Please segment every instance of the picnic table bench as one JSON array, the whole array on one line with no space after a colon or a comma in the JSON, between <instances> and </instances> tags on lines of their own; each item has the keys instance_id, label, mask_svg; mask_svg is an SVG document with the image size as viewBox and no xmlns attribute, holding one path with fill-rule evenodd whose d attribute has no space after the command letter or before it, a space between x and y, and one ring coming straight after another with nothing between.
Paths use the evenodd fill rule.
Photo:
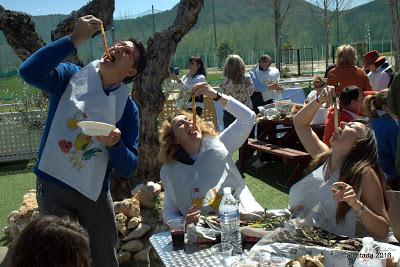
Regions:
<instances>
[{"instance_id":1,"label":"picnic table bench","mask_svg":"<svg viewBox=\"0 0 400 267\"><path fill-rule=\"evenodd\" d=\"M256 151L267 153L275 157L284 164L293 168L285 184L280 184L288 188L300 179L304 171L310 162L311 158L302 145L295 131L292 121L288 119L276 120L269 120L263 119L258 122L258 128L261 128L257 139L249 138L245 144L239 149L239 170L244 171L252 155ZM313 125L314 130L320 138L322 138L324 125Z\"/></svg>"}]
</instances>

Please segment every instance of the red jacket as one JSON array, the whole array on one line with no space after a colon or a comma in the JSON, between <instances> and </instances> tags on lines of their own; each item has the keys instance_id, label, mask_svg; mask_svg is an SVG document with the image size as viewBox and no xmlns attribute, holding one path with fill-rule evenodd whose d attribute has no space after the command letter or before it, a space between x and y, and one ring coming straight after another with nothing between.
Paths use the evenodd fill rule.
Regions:
<instances>
[{"instance_id":1,"label":"red jacket","mask_svg":"<svg viewBox=\"0 0 400 267\"><path fill-rule=\"evenodd\" d=\"M325 126L324 131L323 142L330 147L331 147L330 142L330 140L334 132L334 111L333 107L331 107L326 118ZM342 111L338 110L338 122L349 122L355 119L357 119L360 114L359 112L355 112L345 108L342 108Z\"/></svg>"}]
</instances>

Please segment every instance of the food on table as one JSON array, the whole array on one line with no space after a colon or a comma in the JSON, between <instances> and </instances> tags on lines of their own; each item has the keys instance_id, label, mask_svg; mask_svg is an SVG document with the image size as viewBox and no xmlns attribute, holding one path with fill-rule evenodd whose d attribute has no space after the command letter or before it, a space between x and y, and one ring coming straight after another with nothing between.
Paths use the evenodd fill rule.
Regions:
<instances>
[{"instance_id":1,"label":"food on table","mask_svg":"<svg viewBox=\"0 0 400 267\"><path fill-rule=\"evenodd\" d=\"M316 256L305 255L298 257L288 262L285 266L288 267L313 267L323 267L324 256L321 254Z\"/></svg>"}]
</instances>

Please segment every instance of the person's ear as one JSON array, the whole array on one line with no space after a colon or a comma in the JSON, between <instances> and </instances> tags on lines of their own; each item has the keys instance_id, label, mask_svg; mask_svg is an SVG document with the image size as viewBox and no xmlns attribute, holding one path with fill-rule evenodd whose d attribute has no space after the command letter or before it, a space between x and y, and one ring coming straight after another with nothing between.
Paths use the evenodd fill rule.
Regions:
<instances>
[{"instance_id":1,"label":"person's ear","mask_svg":"<svg viewBox=\"0 0 400 267\"><path fill-rule=\"evenodd\" d=\"M126 77L132 77L137 76L135 75L139 72L135 69L137 68L131 67L126 71Z\"/></svg>"}]
</instances>

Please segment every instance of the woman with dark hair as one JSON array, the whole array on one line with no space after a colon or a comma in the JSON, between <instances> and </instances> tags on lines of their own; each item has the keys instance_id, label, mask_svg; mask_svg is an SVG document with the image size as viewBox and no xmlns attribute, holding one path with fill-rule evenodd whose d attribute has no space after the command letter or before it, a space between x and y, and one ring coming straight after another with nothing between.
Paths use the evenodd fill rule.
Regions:
<instances>
[{"instance_id":1,"label":"woman with dark hair","mask_svg":"<svg viewBox=\"0 0 400 267\"><path fill-rule=\"evenodd\" d=\"M220 85L221 92L225 94L233 97L250 108L252 108L252 103L250 97L253 93L253 85L250 77L245 75L245 65L241 57L237 55L229 55L226 60L223 71L223 79ZM224 127L227 128L236 118L228 112L224 111L223 119L224 123Z\"/></svg>"},{"instance_id":2,"label":"woman with dark hair","mask_svg":"<svg viewBox=\"0 0 400 267\"><path fill-rule=\"evenodd\" d=\"M387 98L388 90L381 90L378 94L367 96L364 100L365 113L370 119L370 124L375 133L377 140L380 165L386 176L386 180L393 190L399 190L399 177L396 171L395 163L396 159L397 143L397 136L399 132L399 126L397 121L387 106Z\"/></svg>"},{"instance_id":3,"label":"woman with dark hair","mask_svg":"<svg viewBox=\"0 0 400 267\"><path fill-rule=\"evenodd\" d=\"M336 66L329 71L327 79L327 85L338 86L337 93L340 95L345 87L355 85L363 91L372 91L371 86L368 77L363 69L356 66L357 58L357 53L355 48L350 45L342 45L337 48L336 53Z\"/></svg>"},{"instance_id":4,"label":"woman with dark hair","mask_svg":"<svg viewBox=\"0 0 400 267\"><path fill-rule=\"evenodd\" d=\"M202 58L195 56L189 57L189 74L185 75L181 79L174 73L171 74L171 79L177 82L177 84L181 90L187 91L186 94L182 92L182 95L189 95L194 85L201 82L206 82L206 69L203 62ZM203 108L203 99L202 95L195 98L196 111L197 115L201 116ZM191 104L192 100L190 97L189 101Z\"/></svg>"},{"instance_id":5,"label":"woman with dark hair","mask_svg":"<svg viewBox=\"0 0 400 267\"><path fill-rule=\"evenodd\" d=\"M217 213L222 196L223 187L231 187L234 197L240 201L239 210L242 218L248 220L258 218L263 212L263 208L258 204L245 184L241 175L232 159L232 153L238 150L246 140L255 122L255 115L253 111L232 97L218 92L206 83L195 85L193 92L195 96L204 95L219 102L224 109L232 114L237 119L226 129L220 133L216 133L212 127L200 119L195 120L197 125L193 125L192 113L182 112L178 115L165 121L162 125L159 132L160 151L158 156L161 164L160 177L164 186L164 195L163 218L165 222L177 218L185 217L188 224L197 221L200 214Z\"/></svg>"},{"instance_id":6,"label":"woman with dark hair","mask_svg":"<svg viewBox=\"0 0 400 267\"><path fill-rule=\"evenodd\" d=\"M303 211L306 223L314 224L337 235L345 235L350 237L371 236L384 241L388 236L390 223L387 212L388 204L385 192L386 187L382 172L379 167L376 139L372 130L364 124L359 122L340 123L339 133L334 133L330 141L331 149L321 141L311 127L310 123L315 113L324 102L329 103L330 95L337 97L334 87L328 86L316 99L312 101L296 114L294 121L295 129L304 147L314 160L311 165L315 170L292 187L289 196L289 204L293 211Z\"/></svg>"},{"instance_id":7,"label":"woman with dark hair","mask_svg":"<svg viewBox=\"0 0 400 267\"><path fill-rule=\"evenodd\" d=\"M72 221L54 216L47 216L36 219L26 226L18 238L15 246L13 249L11 259L11 267L42 267L46 266L69 267L91 267L89 240L87 232L77 223Z\"/></svg>"}]
</instances>

